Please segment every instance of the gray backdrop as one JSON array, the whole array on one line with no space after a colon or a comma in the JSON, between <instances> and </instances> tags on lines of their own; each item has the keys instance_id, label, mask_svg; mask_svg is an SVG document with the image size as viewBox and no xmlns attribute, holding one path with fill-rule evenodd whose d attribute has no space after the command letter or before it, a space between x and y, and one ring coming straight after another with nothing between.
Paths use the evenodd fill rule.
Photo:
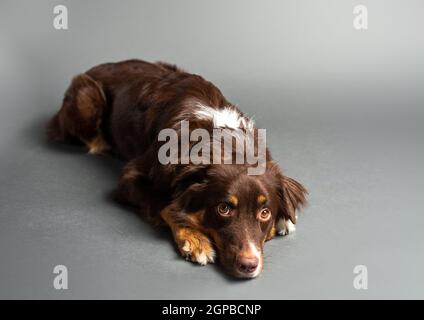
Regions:
<instances>
[{"instance_id":1,"label":"gray backdrop","mask_svg":"<svg viewBox=\"0 0 424 320\"><path fill-rule=\"evenodd\" d=\"M0 298L200 298L273 299L316 298L424 298L423 177L423 118L424 85L423 1L375 0L371 1L333 0L202 1L196 0L166 1L31 1L1 0L0 9ZM259 128L267 128L267 142L275 157L288 174L304 183L310 191L309 205L300 217L296 234L269 242L266 246L265 271L253 281L232 281L215 266L197 267L178 257L168 232L147 225L129 210L114 203L109 196L116 183L121 164L112 158L87 156L79 148L50 146L45 141L43 127L49 116L59 108L62 96L72 76L96 64L129 58L170 61L217 84L229 99L255 118ZM365 3L369 10L369 31L355 31L352 26L354 5ZM60 31L53 29L53 6L64 3L69 9L69 30ZM67 265L69 272L69 290L58 291L53 288L53 267L60 264ZM353 268L357 265L367 265L369 290L355 290Z\"/></svg>"}]
</instances>

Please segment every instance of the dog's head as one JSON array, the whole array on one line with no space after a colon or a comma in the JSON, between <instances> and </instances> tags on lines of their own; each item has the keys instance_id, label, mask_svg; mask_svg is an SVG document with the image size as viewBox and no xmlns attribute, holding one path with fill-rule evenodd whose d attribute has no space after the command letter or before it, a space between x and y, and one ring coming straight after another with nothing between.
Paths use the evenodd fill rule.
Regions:
<instances>
[{"instance_id":1,"label":"dog's head","mask_svg":"<svg viewBox=\"0 0 424 320\"><path fill-rule=\"evenodd\" d=\"M184 214L193 216L192 222L212 239L217 251L217 256L221 264L230 275L242 278L253 278L259 275L263 267L263 250L264 242L274 236L279 223L287 221L296 222L296 212L305 202L306 191L302 185L296 181L283 175L279 168L273 161L268 161L265 173L261 175L248 175L246 166L238 165L212 165L203 167L195 166L186 168L181 174L178 181L182 191L177 197Z\"/></svg>"}]
</instances>

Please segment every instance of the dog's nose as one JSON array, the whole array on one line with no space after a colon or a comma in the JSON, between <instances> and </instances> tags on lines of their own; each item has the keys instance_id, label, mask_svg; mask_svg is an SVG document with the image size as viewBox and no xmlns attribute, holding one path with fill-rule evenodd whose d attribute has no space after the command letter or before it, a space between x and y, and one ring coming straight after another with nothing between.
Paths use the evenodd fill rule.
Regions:
<instances>
[{"instance_id":1,"label":"dog's nose","mask_svg":"<svg viewBox=\"0 0 424 320\"><path fill-rule=\"evenodd\" d=\"M252 273L257 269L259 263L259 259L257 257L253 256L249 256L239 255L236 262L237 263L237 267L240 272L243 273L247 274Z\"/></svg>"}]
</instances>

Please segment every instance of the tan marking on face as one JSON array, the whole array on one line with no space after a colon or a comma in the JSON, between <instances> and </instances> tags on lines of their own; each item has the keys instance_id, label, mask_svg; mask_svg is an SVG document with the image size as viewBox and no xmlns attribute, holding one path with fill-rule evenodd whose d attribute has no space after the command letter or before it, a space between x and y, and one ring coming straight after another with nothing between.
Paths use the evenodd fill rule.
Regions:
<instances>
[{"instance_id":1,"label":"tan marking on face","mask_svg":"<svg viewBox=\"0 0 424 320\"><path fill-rule=\"evenodd\" d=\"M229 200L230 204L234 206L235 207L237 207L238 203L238 199L235 195L231 195L229 198Z\"/></svg>"},{"instance_id":2,"label":"tan marking on face","mask_svg":"<svg viewBox=\"0 0 424 320\"><path fill-rule=\"evenodd\" d=\"M274 222L270 230L267 235L266 239L264 240L267 241L273 239L276 235L277 234L275 224Z\"/></svg>"},{"instance_id":3,"label":"tan marking on face","mask_svg":"<svg viewBox=\"0 0 424 320\"><path fill-rule=\"evenodd\" d=\"M267 198L263 195L259 195L257 199L258 204L261 205L265 204L265 203L267 200Z\"/></svg>"},{"instance_id":4,"label":"tan marking on face","mask_svg":"<svg viewBox=\"0 0 424 320\"><path fill-rule=\"evenodd\" d=\"M247 241L247 243L243 246L243 250L240 253L241 256L248 257L255 257L260 258L260 255L256 247L251 241Z\"/></svg>"},{"instance_id":5,"label":"tan marking on face","mask_svg":"<svg viewBox=\"0 0 424 320\"><path fill-rule=\"evenodd\" d=\"M253 257L253 255L249 247L248 249L246 249L240 252L240 255L246 257Z\"/></svg>"}]
</instances>

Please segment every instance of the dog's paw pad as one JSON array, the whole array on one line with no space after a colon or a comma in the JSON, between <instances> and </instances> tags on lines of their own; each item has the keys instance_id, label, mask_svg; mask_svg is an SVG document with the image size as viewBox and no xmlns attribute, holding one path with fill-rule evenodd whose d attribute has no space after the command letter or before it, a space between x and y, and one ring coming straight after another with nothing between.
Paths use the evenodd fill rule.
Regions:
<instances>
[{"instance_id":1,"label":"dog's paw pad","mask_svg":"<svg viewBox=\"0 0 424 320\"><path fill-rule=\"evenodd\" d=\"M215 260L215 251L212 246L208 238L199 232L195 231L183 230L179 235L181 240L179 248L182 256L188 260L201 265L205 265L208 263L213 263Z\"/></svg>"},{"instance_id":2,"label":"dog's paw pad","mask_svg":"<svg viewBox=\"0 0 424 320\"><path fill-rule=\"evenodd\" d=\"M276 231L278 235L283 236L294 233L296 229L295 225L290 221L292 220L280 219L279 219L276 225Z\"/></svg>"}]
</instances>

